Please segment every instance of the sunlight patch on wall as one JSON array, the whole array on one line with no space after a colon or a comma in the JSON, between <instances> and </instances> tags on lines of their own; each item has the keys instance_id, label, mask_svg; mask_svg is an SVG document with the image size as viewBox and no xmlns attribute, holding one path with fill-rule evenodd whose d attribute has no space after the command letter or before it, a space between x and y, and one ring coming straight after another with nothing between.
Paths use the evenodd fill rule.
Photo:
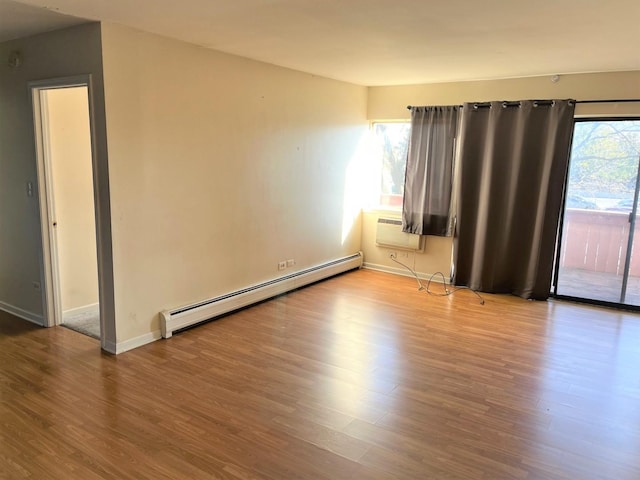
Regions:
<instances>
[{"instance_id":1,"label":"sunlight patch on wall","mask_svg":"<svg viewBox=\"0 0 640 480\"><path fill-rule=\"evenodd\" d=\"M355 152L348 165L345 174L345 183L343 203L342 242L343 246L351 233L367 200L371 195L372 188L375 188L376 168L372 168L374 156L372 150L372 141L370 132L367 132L361 137Z\"/></svg>"}]
</instances>

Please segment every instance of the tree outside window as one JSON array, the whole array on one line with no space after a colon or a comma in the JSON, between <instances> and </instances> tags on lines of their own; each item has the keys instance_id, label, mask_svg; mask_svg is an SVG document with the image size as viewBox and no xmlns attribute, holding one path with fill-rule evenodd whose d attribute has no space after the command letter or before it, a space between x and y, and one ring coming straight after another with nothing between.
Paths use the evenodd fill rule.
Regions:
<instances>
[{"instance_id":1,"label":"tree outside window","mask_svg":"<svg viewBox=\"0 0 640 480\"><path fill-rule=\"evenodd\" d=\"M405 173L410 130L410 122L390 122L388 123L373 123L374 134L382 157L381 161L382 167L381 172L380 195L379 201L381 206L399 208L402 206Z\"/></svg>"},{"instance_id":2,"label":"tree outside window","mask_svg":"<svg viewBox=\"0 0 640 480\"><path fill-rule=\"evenodd\" d=\"M569 178L569 189L567 199L567 208L631 211L633 195L635 189L640 150L640 120L591 120L576 123L572 147Z\"/></svg>"}]
</instances>

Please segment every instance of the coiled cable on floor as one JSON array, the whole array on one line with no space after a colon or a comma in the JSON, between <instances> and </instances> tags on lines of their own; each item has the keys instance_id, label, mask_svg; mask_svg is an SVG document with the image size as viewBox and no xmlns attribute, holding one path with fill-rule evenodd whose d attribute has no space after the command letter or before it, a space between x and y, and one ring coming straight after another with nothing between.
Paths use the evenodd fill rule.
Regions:
<instances>
[{"instance_id":1,"label":"coiled cable on floor","mask_svg":"<svg viewBox=\"0 0 640 480\"><path fill-rule=\"evenodd\" d=\"M418 291L424 291L428 294L434 296L449 296L461 290L468 290L474 293L479 298L481 306L485 303L484 299L478 291L466 286L458 286L451 289L447 286L446 278L442 272L437 272L431 275L428 280L426 286L422 282L418 275L412 268L396 259L394 255L390 255L391 260L400 265L412 273L418 284ZM433 278L441 275L444 289L444 293L437 293L430 290Z\"/></svg>"}]
</instances>

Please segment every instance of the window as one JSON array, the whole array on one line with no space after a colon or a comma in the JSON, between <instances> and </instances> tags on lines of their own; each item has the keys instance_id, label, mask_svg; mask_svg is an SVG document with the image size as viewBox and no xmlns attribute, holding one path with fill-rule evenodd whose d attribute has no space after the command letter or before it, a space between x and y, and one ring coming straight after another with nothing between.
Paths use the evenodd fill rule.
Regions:
<instances>
[{"instance_id":1,"label":"window","mask_svg":"<svg viewBox=\"0 0 640 480\"><path fill-rule=\"evenodd\" d=\"M373 123L373 131L381 166L379 206L390 208L401 208L403 199L404 181L411 122L394 122L392 123Z\"/></svg>"}]
</instances>

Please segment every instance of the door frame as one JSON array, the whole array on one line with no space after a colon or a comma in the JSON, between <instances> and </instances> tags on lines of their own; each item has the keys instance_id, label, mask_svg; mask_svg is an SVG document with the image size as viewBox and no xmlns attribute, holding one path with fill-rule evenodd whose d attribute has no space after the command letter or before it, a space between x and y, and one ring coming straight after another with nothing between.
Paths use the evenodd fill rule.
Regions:
<instances>
[{"instance_id":1,"label":"door frame","mask_svg":"<svg viewBox=\"0 0 640 480\"><path fill-rule=\"evenodd\" d=\"M36 152L38 194L42 243L41 277L44 325L50 327L62 324L62 312L58 258L58 248L55 229L55 204L53 190L51 159L48 150L48 133L46 128L47 114L41 98L41 92L63 88L86 87L89 112L89 125L91 149L91 162L94 197L94 217L96 233L96 249L98 256L96 260L100 268L99 256L103 248L102 239L99 234L98 221L97 173L96 168L97 160L93 113L91 75L79 75L75 76L29 82L28 87L32 103ZM99 294L101 342L104 348L105 319L102 314L103 310L104 286L99 272L98 277L98 288Z\"/></svg>"}]
</instances>

